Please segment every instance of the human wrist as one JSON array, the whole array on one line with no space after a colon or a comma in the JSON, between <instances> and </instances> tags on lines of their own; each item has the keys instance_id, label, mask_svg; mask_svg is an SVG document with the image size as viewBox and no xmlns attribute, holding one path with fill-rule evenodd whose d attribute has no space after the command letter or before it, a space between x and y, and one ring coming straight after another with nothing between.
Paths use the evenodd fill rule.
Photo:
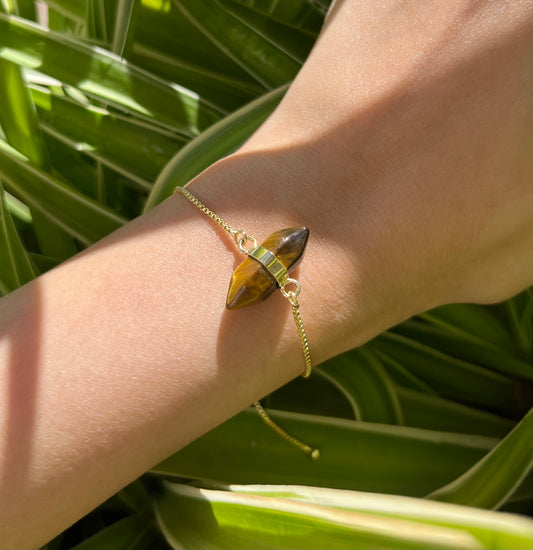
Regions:
<instances>
[{"instance_id":1,"label":"human wrist","mask_svg":"<svg viewBox=\"0 0 533 550\"><path fill-rule=\"evenodd\" d=\"M363 182L354 182L349 196L339 195L335 189L334 170L329 174L327 163L322 164L307 149L286 151L244 151L227 158L212 167L191 183L190 189L224 219L252 234L260 241L277 229L304 225L310 229L309 243L303 259L295 275L302 284L301 305L315 362L320 362L347 349L359 345L402 320L429 307L432 297L417 291L419 301L407 295L407 286L403 288L392 265L387 269L382 260L391 244L388 236L380 240L375 238L375 233L368 230L371 225L367 213L376 207ZM294 346L298 340L290 321L285 330L294 332ZM354 213L348 217L343 208L348 208ZM279 307L286 308L280 299Z\"/></svg>"}]
</instances>

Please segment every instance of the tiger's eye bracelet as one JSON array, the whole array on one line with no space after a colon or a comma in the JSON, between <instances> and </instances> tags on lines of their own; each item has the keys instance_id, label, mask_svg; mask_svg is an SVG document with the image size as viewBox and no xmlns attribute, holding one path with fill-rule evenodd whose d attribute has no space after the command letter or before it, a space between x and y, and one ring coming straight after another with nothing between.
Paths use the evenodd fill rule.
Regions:
<instances>
[{"instance_id":1,"label":"tiger's eye bracelet","mask_svg":"<svg viewBox=\"0 0 533 550\"><path fill-rule=\"evenodd\" d=\"M173 194L182 194L195 206L231 235L240 252L247 256L233 273L226 302L227 309L236 309L255 304L267 298L278 288L283 296L289 301L297 329L303 353L305 367L302 375L305 379L310 376L312 369L310 350L300 312L298 299L301 289L300 283L295 279L289 277L289 273L297 266L303 254L310 231L305 227L291 228L277 231L268 237L262 244L258 245L255 238L242 229L237 230L223 220L185 188L176 186ZM319 450L311 447L288 433L274 421L258 401L253 404L266 424L280 436L313 458L318 459L320 454Z\"/></svg>"}]
</instances>

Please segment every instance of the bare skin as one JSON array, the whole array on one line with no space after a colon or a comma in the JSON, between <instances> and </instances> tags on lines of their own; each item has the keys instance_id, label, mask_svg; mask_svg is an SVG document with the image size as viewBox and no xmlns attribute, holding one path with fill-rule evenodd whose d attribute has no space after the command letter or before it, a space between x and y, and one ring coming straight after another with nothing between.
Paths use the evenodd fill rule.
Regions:
<instances>
[{"instance_id":1,"label":"bare skin","mask_svg":"<svg viewBox=\"0 0 533 550\"><path fill-rule=\"evenodd\" d=\"M479 2L468 0L441 2L345 2L335 4L315 49L277 111L238 153L210 168L190 184L193 192L232 225L246 228L261 241L277 228L306 225L311 229L310 244L297 274L302 286L301 305L315 363L362 343L409 316L441 304L462 301L488 303L505 299L532 284L532 107L531 1ZM176 196L60 267L0 301L0 444L0 540L5 548L29 548L39 546L163 458L302 372L301 351L287 302L277 294L261 305L233 312L223 310L228 281L238 258L230 239L182 197Z\"/></svg>"}]
</instances>

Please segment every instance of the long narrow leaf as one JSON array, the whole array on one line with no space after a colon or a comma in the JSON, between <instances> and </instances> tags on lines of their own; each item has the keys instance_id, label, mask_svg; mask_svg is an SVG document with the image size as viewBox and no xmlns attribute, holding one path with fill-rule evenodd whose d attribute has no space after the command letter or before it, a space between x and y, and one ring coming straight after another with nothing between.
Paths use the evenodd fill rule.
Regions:
<instances>
[{"instance_id":1,"label":"long narrow leaf","mask_svg":"<svg viewBox=\"0 0 533 550\"><path fill-rule=\"evenodd\" d=\"M183 477L205 478L238 483L289 483L402 494L413 496L422 496L453 480L480 459L498 442L494 439L478 436L429 431L401 426L392 426L293 413L271 411L275 421L307 443L321 450L320 460L313 461L306 455L289 445L265 425L254 410L246 410L202 437L154 468L153 473Z\"/></svg>"},{"instance_id":2,"label":"long narrow leaf","mask_svg":"<svg viewBox=\"0 0 533 550\"><path fill-rule=\"evenodd\" d=\"M434 348L457 358L489 367L493 370L507 376L514 376L533 381L533 368L529 360L521 357L519 353L507 351L487 340L475 337L463 331L452 330L440 324L426 322L419 319L413 319L403 323L394 329L395 333L400 334L417 341L422 341Z\"/></svg>"},{"instance_id":3,"label":"long narrow leaf","mask_svg":"<svg viewBox=\"0 0 533 550\"><path fill-rule=\"evenodd\" d=\"M240 4L232 0L218 0L222 7L245 25L272 43L278 48L298 62L298 63L303 64L309 53L316 39L316 35L287 25L267 15Z\"/></svg>"},{"instance_id":4,"label":"long narrow leaf","mask_svg":"<svg viewBox=\"0 0 533 550\"><path fill-rule=\"evenodd\" d=\"M368 347L364 346L333 359L320 366L320 373L336 385L346 396L351 404L354 411L355 418L366 421L393 424L403 424L403 417L401 407L393 384L384 368L375 353Z\"/></svg>"},{"instance_id":5,"label":"long narrow leaf","mask_svg":"<svg viewBox=\"0 0 533 550\"><path fill-rule=\"evenodd\" d=\"M527 518L468 507L400 496L335 490L314 487L261 485L255 486L229 485L226 489L242 493L287 498L319 505L368 514L405 519L418 522L439 525L456 529L470 533L482 543L484 548L507 550L522 550L533 546L533 521Z\"/></svg>"},{"instance_id":6,"label":"long narrow leaf","mask_svg":"<svg viewBox=\"0 0 533 550\"><path fill-rule=\"evenodd\" d=\"M421 317L429 321L445 327L449 330L461 334L466 338L473 340L478 339L512 352L514 349L514 344L511 336L504 324L491 314L488 308L473 304L454 304L440 307L432 310L421 315Z\"/></svg>"},{"instance_id":7,"label":"long narrow leaf","mask_svg":"<svg viewBox=\"0 0 533 550\"><path fill-rule=\"evenodd\" d=\"M444 487L431 493L428 497L435 500L488 508L497 508L501 506L525 477L533 468L533 408L518 425L488 454L460 477Z\"/></svg>"},{"instance_id":8,"label":"long narrow leaf","mask_svg":"<svg viewBox=\"0 0 533 550\"><path fill-rule=\"evenodd\" d=\"M136 18L135 14L136 8L136 0L118 0L117 4L115 25L113 35L113 42L110 50L115 54L122 57L127 57L131 49L133 43Z\"/></svg>"},{"instance_id":9,"label":"long narrow leaf","mask_svg":"<svg viewBox=\"0 0 533 550\"><path fill-rule=\"evenodd\" d=\"M154 526L149 517L145 514L136 514L120 520L107 527L80 543L70 548L70 550L100 550L104 549L121 550L155 550L158 548L164 548L161 542L155 543L159 538Z\"/></svg>"},{"instance_id":10,"label":"long narrow leaf","mask_svg":"<svg viewBox=\"0 0 533 550\"><path fill-rule=\"evenodd\" d=\"M0 125L9 144L26 156L32 163L45 170L50 170L50 162L46 145L41 132L35 107L23 77L21 68L13 63L0 58L0 101L4 107L0 111ZM33 226L41 251L45 254L62 259L66 259L75 254L76 249L71 236L67 234L59 227L43 216L37 211L32 211Z\"/></svg>"},{"instance_id":11,"label":"long narrow leaf","mask_svg":"<svg viewBox=\"0 0 533 550\"><path fill-rule=\"evenodd\" d=\"M396 391L404 417L405 425L419 428L460 433L467 433L497 437L503 437L514 427L515 423L509 419L471 407L466 406L438 396L397 386Z\"/></svg>"},{"instance_id":12,"label":"long narrow leaf","mask_svg":"<svg viewBox=\"0 0 533 550\"><path fill-rule=\"evenodd\" d=\"M215 0L181 0L175 4L208 38L259 82L268 88L278 87L292 80L300 68L301 64L287 54L275 43L259 34L233 15L228 12Z\"/></svg>"},{"instance_id":13,"label":"long narrow leaf","mask_svg":"<svg viewBox=\"0 0 533 550\"><path fill-rule=\"evenodd\" d=\"M214 123L223 113L206 104L197 94L158 78L136 67L107 51L75 41L67 36L52 32L20 19L0 14L0 57L25 67L34 69L75 87L111 105L176 131L192 136Z\"/></svg>"},{"instance_id":14,"label":"long narrow leaf","mask_svg":"<svg viewBox=\"0 0 533 550\"><path fill-rule=\"evenodd\" d=\"M181 84L195 91L212 104L225 111L231 112L265 93L265 88L254 83L244 82L229 75L187 62L178 57L173 50L165 51L158 50L148 44L136 41L130 60L139 66L146 68L162 77Z\"/></svg>"},{"instance_id":15,"label":"long narrow leaf","mask_svg":"<svg viewBox=\"0 0 533 550\"><path fill-rule=\"evenodd\" d=\"M435 389L442 395L465 403L486 406L510 414L517 409L515 386L512 379L469 362L461 360L439 351L421 342L388 331L379 336L373 341L373 346L381 352L395 359L418 377Z\"/></svg>"},{"instance_id":16,"label":"long narrow leaf","mask_svg":"<svg viewBox=\"0 0 533 550\"><path fill-rule=\"evenodd\" d=\"M91 244L124 224L127 220L83 195L72 188L29 163L27 159L0 139L0 177L4 178L9 187L29 206L39 211L71 234L86 244Z\"/></svg>"},{"instance_id":17,"label":"long narrow leaf","mask_svg":"<svg viewBox=\"0 0 533 550\"><path fill-rule=\"evenodd\" d=\"M9 292L21 286L36 277L37 273L27 253L22 244L6 204L4 193L2 186L0 184L0 278L4 284L3 292Z\"/></svg>"},{"instance_id":18,"label":"long narrow leaf","mask_svg":"<svg viewBox=\"0 0 533 550\"><path fill-rule=\"evenodd\" d=\"M183 146L185 140L174 135L128 117L123 117L97 107L81 105L70 99L58 96L42 89L33 89L32 94L35 100L44 129L74 149L83 151L93 158L116 170L141 184L144 188L149 189L161 170L172 156Z\"/></svg>"},{"instance_id":19,"label":"long narrow leaf","mask_svg":"<svg viewBox=\"0 0 533 550\"><path fill-rule=\"evenodd\" d=\"M145 210L149 210L170 195L175 187L184 185L203 170L218 160L234 151L258 128L273 111L280 101L287 90L287 86L283 86L265 95L220 121L188 144L172 159L161 173L155 184L153 189L147 200Z\"/></svg>"},{"instance_id":20,"label":"long narrow leaf","mask_svg":"<svg viewBox=\"0 0 533 550\"><path fill-rule=\"evenodd\" d=\"M201 489L179 484L166 483L162 492L156 500L156 512L159 523L168 541L173 548L196 550L200 548L246 550L251 548L280 549L352 550L362 548L419 550L434 549L476 549L483 548L475 537L463 531L393 518L354 512L324 505L290 499L233 491Z\"/></svg>"}]
</instances>

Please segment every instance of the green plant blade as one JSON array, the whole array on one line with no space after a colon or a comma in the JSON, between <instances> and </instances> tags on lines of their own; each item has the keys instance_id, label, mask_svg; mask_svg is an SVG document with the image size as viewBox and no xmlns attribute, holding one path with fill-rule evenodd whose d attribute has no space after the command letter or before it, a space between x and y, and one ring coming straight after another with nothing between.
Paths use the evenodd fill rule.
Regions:
<instances>
[{"instance_id":1,"label":"green plant blade","mask_svg":"<svg viewBox=\"0 0 533 550\"><path fill-rule=\"evenodd\" d=\"M3 287L2 291L7 293L21 286L36 277L37 273L26 251L23 246L14 224L6 203L4 191L0 183L0 278L3 283Z\"/></svg>"},{"instance_id":2,"label":"green plant blade","mask_svg":"<svg viewBox=\"0 0 533 550\"><path fill-rule=\"evenodd\" d=\"M246 410L197 440L153 469L154 473L181 477L204 478L237 483L289 483L402 494L410 496L423 496L453 480L480 459L498 442L494 439L478 436L429 431L419 429L292 413L271 411L273 419L289 432L311 445L320 449L321 457L315 461L291 446L266 426L254 410Z\"/></svg>"},{"instance_id":3,"label":"green plant blade","mask_svg":"<svg viewBox=\"0 0 533 550\"><path fill-rule=\"evenodd\" d=\"M145 189L151 189L153 182L167 162L184 144L185 140L170 133L138 121L130 117L125 117L112 113L107 110L89 105L84 106L68 98L58 96L46 90L33 88L32 94L36 103L43 128L55 137L76 150L85 152L92 158L101 162L140 184Z\"/></svg>"},{"instance_id":4,"label":"green plant blade","mask_svg":"<svg viewBox=\"0 0 533 550\"><path fill-rule=\"evenodd\" d=\"M286 85L266 94L218 122L184 147L167 165L158 178L146 202L145 212L172 194L174 187L184 185L206 168L218 160L234 151L260 126L273 111L281 100L287 89Z\"/></svg>"},{"instance_id":5,"label":"green plant blade","mask_svg":"<svg viewBox=\"0 0 533 550\"><path fill-rule=\"evenodd\" d=\"M161 543L157 544L156 541L160 538L150 518L145 514L135 514L118 521L95 534L77 545L70 548L70 550L100 550L104 549L123 550L153 550L164 547Z\"/></svg>"},{"instance_id":6,"label":"green plant blade","mask_svg":"<svg viewBox=\"0 0 533 550\"><path fill-rule=\"evenodd\" d=\"M392 424L403 424L403 417L401 407L393 384L377 356L370 348L364 346L328 361L320 366L321 374L343 392L354 410L354 417L359 420Z\"/></svg>"},{"instance_id":7,"label":"green plant blade","mask_svg":"<svg viewBox=\"0 0 533 550\"><path fill-rule=\"evenodd\" d=\"M351 511L405 519L425 523L429 523L466 531L475 537L482 543L484 548L507 550L529 548L533 546L533 523L531 519L508 514L437 502L394 495L387 495L298 486L241 486L229 485L227 489L243 493L285 498Z\"/></svg>"},{"instance_id":8,"label":"green plant blade","mask_svg":"<svg viewBox=\"0 0 533 550\"><path fill-rule=\"evenodd\" d=\"M516 427L493 449L487 455L458 478L449 484L431 493L428 498L441 501L488 508L497 508L501 506L533 468L533 409L531 409Z\"/></svg>"},{"instance_id":9,"label":"green plant blade","mask_svg":"<svg viewBox=\"0 0 533 550\"><path fill-rule=\"evenodd\" d=\"M489 340L473 337L465 332L449 329L436 323L429 323L419 319L413 319L403 323L392 330L397 333L417 341L421 341L442 352L467 361L489 367L493 370L507 376L514 376L533 381L533 368L527 359L521 357L518 351L513 353L492 344Z\"/></svg>"},{"instance_id":10,"label":"green plant blade","mask_svg":"<svg viewBox=\"0 0 533 550\"><path fill-rule=\"evenodd\" d=\"M7 139L12 146L30 159L36 165L49 170L49 161L45 145L43 141L38 119L27 87L22 76L20 66L0 58L0 100L3 106L0 110L0 125Z\"/></svg>"},{"instance_id":11,"label":"green plant blade","mask_svg":"<svg viewBox=\"0 0 533 550\"><path fill-rule=\"evenodd\" d=\"M516 409L517 404L515 400L516 392L512 379L469 362L461 360L439 351L423 343L389 331L377 337L372 344L374 348L396 360L419 378L438 391L443 396L468 404L484 406L511 415Z\"/></svg>"},{"instance_id":12,"label":"green plant blade","mask_svg":"<svg viewBox=\"0 0 533 550\"><path fill-rule=\"evenodd\" d=\"M259 82L267 88L278 87L292 80L300 69L301 64L282 50L278 45L258 33L222 7L219 2L210 0L181 0L175 4L182 13L187 17L222 51L243 68Z\"/></svg>"},{"instance_id":13,"label":"green plant blade","mask_svg":"<svg viewBox=\"0 0 533 550\"><path fill-rule=\"evenodd\" d=\"M529 288L504 303L509 317L512 331L514 335L517 346L524 354L524 356L530 358L533 351L533 324L531 321L533 318L533 290Z\"/></svg>"},{"instance_id":14,"label":"green plant blade","mask_svg":"<svg viewBox=\"0 0 533 550\"><path fill-rule=\"evenodd\" d=\"M502 323L492 314L488 308L473 304L454 304L440 307L422 314L421 317L438 325L446 327L449 331L458 333L472 341L480 340L485 343L512 352L515 350L514 342L506 326Z\"/></svg>"},{"instance_id":15,"label":"green plant blade","mask_svg":"<svg viewBox=\"0 0 533 550\"><path fill-rule=\"evenodd\" d=\"M256 80L215 45L188 17L184 16L177 4L170 0L142 0L140 7L139 23L136 29L136 43L172 56L178 61L186 65L225 76L235 81L258 88L264 93L266 88L259 85ZM69 4L70 0L61 0Z\"/></svg>"},{"instance_id":16,"label":"green plant blade","mask_svg":"<svg viewBox=\"0 0 533 550\"><path fill-rule=\"evenodd\" d=\"M0 177L4 178L10 189L29 206L40 212L73 236L88 245L102 238L124 224L127 220L78 192L69 186L32 165L27 159L0 139Z\"/></svg>"},{"instance_id":17,"label":"green plant blade","mask_svg":"<svg viewBox=\"0 0 533 550\"><path fill-rule=\"evenodd\" d=\"M163 492L156 500L156 515L162 530L172 547L194 550L199 548L210 549L230 548L235 550L255 548L270 549L297 549L352 550L360 548L401 549L441 549L462 548L477 549L482 547L474 537L462 531L397 519L359 513L297 500L254 494L196 488L185 485L165 483Z\"/></svg>"},{"instance_id":18,"label":"green plant blade","mask_svg":"<svg viewBox=\"0 0 533 550\"><path fill-rule=\"evenodd\" d=\"M0 101L6 107L0 110L0 125L9 144L26 156L34 164L48 171L50 170L50 162L45 142L42 135L36 111L30 94L22 75L21 68L6 60L0 58ZM33 226L41 251L45 254L62 259L67 259L77 252L72 238L60 228L51 222L37 211L32 211Z\"/></svg>"},{"instance_id":19,"label":"green plant blade","mask_svg":"<svg viewBox=\"0 0 533 550\"><path fill-rule=\"evenodd\" d=\"M76 41L67 36L49 31L20 19L0 14L0 58L6 59L24 67L37 70L122 110L189 136L195 135L218 120L222 113L206 103L196 94L177 85L167 82L136 67L105 50Z\"/></svg>"},{"instance_id":20,"label":"green plant blade","mask_svg":"<svg viewBox=\"0 0 533 550\"><path fill-rule=\"evenodd\" d=\"M380 348L378 340L373 340L367 344L376 354L387 371L392 380L398 385L409 388L429 394L437 395L437 391L411 372L403 365L387 354L382 352Z\"/></svg>"},{"instance_id":21,"label":"green plant blade","mask_svg":"<svg viewBox=\"0 0 533 550\"><path fill-rule=\"evenodd\" d=\"M278 20L291 27L304 29L311 33L318 34L323 22L327 7L331 0L290 0L285 2L266 0L235 0L240 4L244 4L252 9L268 15L274 19Z\"/></svg>"},{"instance_id":22,"label":"green plant blade","mask_svg":"<svg viewBox=\"0 0 533 550\"><path fill-rule=\"evenodd\" d=\"M222 73L189 63L177 57L173 51L160 51L147 44L136 42L130 59L140 67L144 67L164 78L181 84L196 92L209 103L224 111L231 112L265 93L265 88L254 83L250 84L231 77Z\"/></svg>"},{"instance_id":23,"label":"green plant blade","mask_svg":"<svg viewBox=\"0 0 533 550\"><path fill-rule=\"evenodd\" d=\"M398 386L396 392L404 415L405 425L419 428L460 433L468 433L500 438L506 435L514 427L515 422L500 416L471 407L466 406L438 396Z\"/></svg>"},{"instance_id":24,"label":"green plant blade","mask_svg":"<svg viewBox=\"0 0 533 550\"><path fill-rule=\"evenodd\" d=\"M231 0L217 0L224 9L238 20L258 34L262 36L300 64L303 64L309 53L316 39L316 34L310 33L283 23L268 15Z\"/></svg>"},{"instance_id":25,"label":"green plant blade","mask_svg":"<svg viewBox=\"0 0 533 550\"><path fill-rule=\"evenodd\" d=\"M13 13L18 16L30 20L35 20L35 4L34 0L11 0L13 8Z\"/></svg>"},{"instance_id":26,"label":"green plant blade","mask_svg":"<svg viewBox=\"0 0 533 550\"><path fill-rule=\"evenodd\" d=\"M135 27L136 23L136 4L140 3L134 0L118 0L116 10L116 17L113 35L113 41L111 47L111 51L118 56L128 57L134 40Z\"/></svg>"}]
</instances>

